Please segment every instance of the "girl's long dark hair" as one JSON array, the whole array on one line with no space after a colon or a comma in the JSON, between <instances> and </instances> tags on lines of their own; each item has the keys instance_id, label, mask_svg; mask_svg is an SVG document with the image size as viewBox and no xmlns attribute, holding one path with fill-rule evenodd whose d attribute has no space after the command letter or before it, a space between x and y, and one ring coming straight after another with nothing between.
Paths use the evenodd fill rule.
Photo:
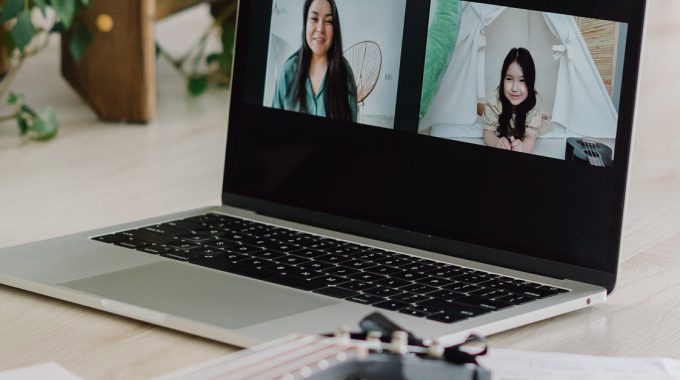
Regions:
<instances>
[{"instance_id":1,"label":"girl's long dark hair","mask_svg":"<svg viewBox=\"0 0 680 380\"><path fill-rule=\"evenodd\" d=\"M331 5L333 22L333 40L328 55L328 65L325 82L324 106L328 117L343 120L352 121L352 110L350 106L348 97L351 91L356 93L354 86L350 84L349 75L347 71L347 64L343 56L343 49L339 14L334 0L326 0ZM312 52L306 41L306 26L309 9L313 0L305 0L303 11L302 45L296 54L298 63L294 81L293 98L299 105L301 112L307 113L306 94L306 84L309 74ZM321 22L323 22L323 14L321 17Z\"/></svg>"},{"instance_id":2,"label":"girl's long dark hair","mask_svg":"<svg viewBox=\"0 0 680 380\"><path fill-rule=\"evenodd\" d=\"M502 106L502 111L499 117L499 125L498 129L499 137L513 137L516 139L523 139L526 131L526 121L527 113L535 107L537 101L535 87L536 71L533 59L529 51L524 48L512 48L505 59L502 67L500 83L498 90L500 99ZM523 71L524 81L527 88L527 98L520 104L514 108L509 99L507 99L504 93L504 82L509 66L516 61ZM515 129L511 128L510 123L514 112L515 116Z\"/></svg>"}]
</instances>

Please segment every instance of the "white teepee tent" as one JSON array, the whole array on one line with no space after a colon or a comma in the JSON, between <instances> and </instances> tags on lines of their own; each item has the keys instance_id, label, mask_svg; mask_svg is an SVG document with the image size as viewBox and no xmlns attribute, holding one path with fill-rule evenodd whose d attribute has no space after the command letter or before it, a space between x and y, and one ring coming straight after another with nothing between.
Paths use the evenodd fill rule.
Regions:
<instances>
[{"instance_id":1,"label":"white teepee tent","mask_svg":"<svg viewBox=\"0 0 680 380\"><path fill-rule=\"evenodd\" d=\"M534 12L485 4L461 2L462 18L456 46L430 109L421 122L421 128L450 125L473 125L476 119L476 104L485 99L499 85L502 62L510 48L522 46L530 50L536 63L537 75L536 88L543 100L543 113L552 116L552 121L566 127L566 135L579 135L597 138L615 138L618 115L575 20L573 16Z\"/></svg>"}]
</instances>

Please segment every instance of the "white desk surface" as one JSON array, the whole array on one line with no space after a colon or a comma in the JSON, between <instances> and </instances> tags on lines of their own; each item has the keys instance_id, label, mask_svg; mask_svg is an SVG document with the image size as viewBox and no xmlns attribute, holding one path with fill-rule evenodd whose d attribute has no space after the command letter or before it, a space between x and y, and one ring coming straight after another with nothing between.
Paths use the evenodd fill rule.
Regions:
<instances>
[{"instance_id":1,"label":"white desk surface","mask_svg":"<svg viewBox=\"0 0 680 380\"><path fill-rule=\"evenodd\" d=\"M150 126L130 126L98 123L94 116L59 78L55 48L47 57L29 62L17 84L37 106L50 104L56 107L63 127L57 139L47 143L24 142L12 124L0 124L0 248L200 206L219 204L224 147L226 128L223 122L228 93L212 93L199 100L186 100L181 84L166 64L159 67L159 118ZM640 78L641 92L632 173L625 224L620 278L616 290L605 304L492 336L490 342L494 347L621 356L663 356L680 359L680 131L677 113L680 77L680 2L673 0L649 0L649 24L643 70ZM0 370L54 360L84 378L146 378L198 363L234 351L233 347L14 289L0 285ZM50 77L32 73L52 72Z\"/></svg>"}]
</instances>

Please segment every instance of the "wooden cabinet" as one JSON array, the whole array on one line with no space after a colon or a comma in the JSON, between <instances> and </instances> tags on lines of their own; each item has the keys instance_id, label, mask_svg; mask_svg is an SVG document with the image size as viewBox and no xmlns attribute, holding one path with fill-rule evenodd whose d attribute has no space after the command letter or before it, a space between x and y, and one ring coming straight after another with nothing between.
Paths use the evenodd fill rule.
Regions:
<instances>
[{"instance_id":1,"label":"wooden cabinet","mask_svg":"<svg viewBox=\"0 0 680 380\"><path fill-rule=\"evenodd\" d=\"M83 60L77 64L67 52L70 35L64 35L62 42L61 67L62 74L72 86L96 113L101 120L130 123L145 123L154 119L156 90L155 77L155 47L154 22L158 20L200 3L213 1L198 0L94 0L89 8L83 11L79 16L93 32L93 43L87 47Z\"/></svg>"}]
</instances>

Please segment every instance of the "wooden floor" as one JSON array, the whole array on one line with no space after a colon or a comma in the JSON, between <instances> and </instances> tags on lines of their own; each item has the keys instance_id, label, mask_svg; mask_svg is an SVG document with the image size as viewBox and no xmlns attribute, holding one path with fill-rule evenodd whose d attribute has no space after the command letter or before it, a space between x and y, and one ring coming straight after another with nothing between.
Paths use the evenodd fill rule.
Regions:
<instances>
[{"instance_id":1,"label":"wooden floor","mask_svg":"<svg viewBox=\"0 0 680 380\"><path fill-rule=\"evenodd\" d=\"M0 247L4 247L186 209L219 203L226 131L228 92L212 92L196 100L186 96L183 82L167 64L159 63L158 119L148 126L101 124L59 77L57 48L28 62L16 85L36 107L51 105L57 109L62 128L57 139L46 143L28 142L18 137L16 125L0 124ZM680 82L680 0L649 0L649 21L640 86L639 109L622 252L621 275L617 289L606 304L493 336L490 343L497 347L624 356L665 356L680 359L680 172L680 132L677 95ZM0 370L54 360L84 378L148 378L222 355L234 348L203 339L5 287L0 287ZM170 41L184 42L188 36L174 34L161 23L159 30ZM191 23L179 19L172 21L190 27Z\"/></svg>"}]
</instances>

